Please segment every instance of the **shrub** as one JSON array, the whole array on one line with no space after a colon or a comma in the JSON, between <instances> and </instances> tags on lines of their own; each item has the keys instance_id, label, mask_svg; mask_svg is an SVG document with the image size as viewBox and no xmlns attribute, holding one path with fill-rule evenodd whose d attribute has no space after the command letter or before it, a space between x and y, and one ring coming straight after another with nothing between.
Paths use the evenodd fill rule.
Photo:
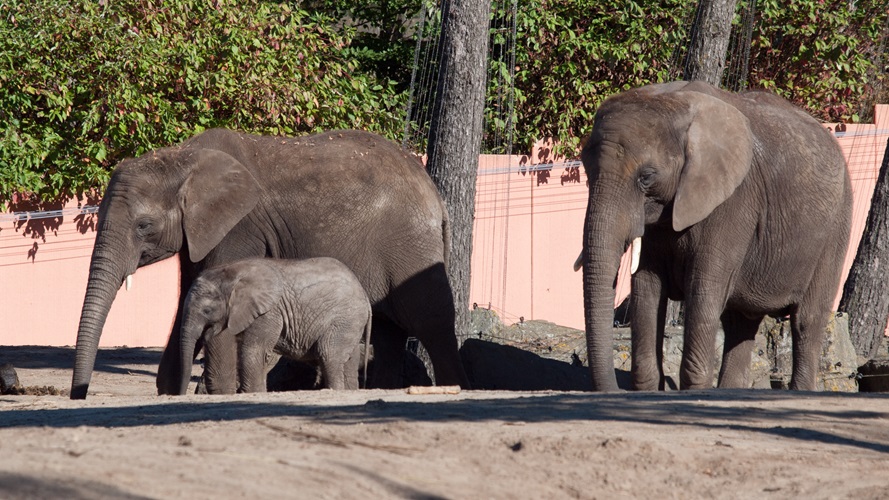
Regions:
<instances>
[{"instance_id":1,"label":"shrub","mask_svg":"<svg viewBox=\"0 0 889 500\"><path fill-rule=\"evenodd\" d=\"M118 0L102 2L91 0L13 0L0 6L0 159L0 202L17 192L35 193L44 199L64 197L106 184L111 169L120 159L183 140L209 127L226 127L250 132L293 135L334 128L363 128L394 138L401 129L403 97L393 89L394 82L381 81L358 71L355 63L345 56L355 30L333 28L334 20L288 6L253 0Z\"/></svg>"}]
</instances>

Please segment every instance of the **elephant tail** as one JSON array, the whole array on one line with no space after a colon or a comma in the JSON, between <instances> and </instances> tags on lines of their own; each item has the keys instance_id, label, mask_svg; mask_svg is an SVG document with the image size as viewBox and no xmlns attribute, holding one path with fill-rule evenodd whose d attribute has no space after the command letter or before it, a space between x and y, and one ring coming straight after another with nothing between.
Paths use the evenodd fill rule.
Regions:
<instances>
[{"instance_id":1,"label":"elephant tail","mask_svg":"<svg viewBox=\"0 0 889 500\"><path fill-rule=\"evenodd\" d=\"M451 246L451 233L448 210L445 206L442 206L442 228L443 250L443 260L446 270L449 269L449 265Z\"/></svg>"},{"instance_id":2,"label":"elephant tail","mask_svg":"<svg viewBox=\"0 0 889 500\"><path fill-rule=\"evenodd\" d=\"M364 357L363 376L362 389L367 389L368 371L368 365L370 353L371 341L372 315L372 310L368 304L368 311L364 334L365 338L365 348Z\"/></svg>"}]
</instances>

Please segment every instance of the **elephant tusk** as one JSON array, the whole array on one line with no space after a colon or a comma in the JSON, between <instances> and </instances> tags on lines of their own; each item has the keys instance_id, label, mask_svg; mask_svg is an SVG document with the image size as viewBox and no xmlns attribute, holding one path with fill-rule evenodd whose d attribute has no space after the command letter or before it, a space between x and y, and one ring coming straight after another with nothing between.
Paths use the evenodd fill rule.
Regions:
<instances>
[{"instance_id":1,"label":"elephant tusk","mask_svg":"<svg viewBox=\"0 0 889 500\"><path fill-rule=\"evenodd\" d=\"M635 274L638 269L640 260L642 241L641 237L636 237L633 241L631 245L631 274Z\"/></svg>"},{"instance_id":2,"label":"elephant tusk","mask_svg":"<svg viewBox=\"0 0 889 500\"><path fill-rule=\"evenodd\" d=\"M133 276L134 275L130 274L126 276L125 283L126 290L128 291L131 289L133 281Z\"/></svg>"},{"instance_id":3,"label":"elephant tusk","mask_svg":"<svg viewBox=\"0 0 889 500\"><path fill-rule=\"evenodd\" d=\"M573 265L573 269L576 273L582 266L583 262L583 252L582 249L579 255Z\"/></svg>"}]
</instances>

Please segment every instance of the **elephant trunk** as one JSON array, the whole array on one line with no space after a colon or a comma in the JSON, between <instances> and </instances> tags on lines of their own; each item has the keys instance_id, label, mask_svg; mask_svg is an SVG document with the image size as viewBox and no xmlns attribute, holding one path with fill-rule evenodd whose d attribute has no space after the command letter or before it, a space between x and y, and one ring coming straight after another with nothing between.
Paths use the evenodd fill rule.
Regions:
<instances>
[{"instance_id":1,"label":"elephant trunk","mask_svg":"<svg viewBox=\"0 0 889 500\"><path fill-rule=\"evenodd\" d=\"M613 345L613 323L616 280L622 254L626 245L625 232L620 227L619 221L627 218L606 208L616 206L598 201L594 204L592 196L584 227L583 274L583 281L585 328L589 363L594 391L617 391L618 387L614 370Z\"/></svg>"},{"instance_id":2,"label":"elephant trunk","mask_svg":"<svg viewBox=\"0 0 889 500\"><path fill-rule=\"evenodd\" d=\"M195 357L195 348L197 343L203 332L203 323L199 321L186 309L181 331L180 340L180 358L181 374L178 394L183 395L187 394L189 384L191 379L192 369Z\"/></svg>"},{"instance_id":3,"label":"elephant trunk","mask_svg":"<svg viewBox=\"0 0 889 500\"><path fill-rule=\"evenodd\" d=\"M93 370L100 338L109 310L124 279L130 272L125 263L113 257L111 249L121 247L117 238L100 229L91 259L89 275L78 331L76 345L75 361L70 394L71 399L85 399Z\"/></svg>"}]
</instances>

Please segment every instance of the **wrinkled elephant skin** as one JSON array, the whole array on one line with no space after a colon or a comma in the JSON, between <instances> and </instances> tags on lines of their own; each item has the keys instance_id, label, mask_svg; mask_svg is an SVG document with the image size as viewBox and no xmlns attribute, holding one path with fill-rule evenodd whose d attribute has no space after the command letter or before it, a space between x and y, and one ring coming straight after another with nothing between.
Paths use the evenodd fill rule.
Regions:
<instances>
[{"instance_id":1,"label":"wrinkled elephant skin","mask_svg":"<svg viewBox=\"0 0 889 500\"><path fill-rule=\"evenodd\" d=\"M219 335L237 337L236 363L231 363L228 355L220 359L208 352L204 360L204 379L209 393L232 392L266 392L266 376L281 355L300 361L312 362L320 367L323 388L358 390L358 371L361 358L360 341L364 337L366 349L370 340L372 319L370 303L359 281L345 265L334 259L322 257L309 259L247 259L209 269L197 278L187 295L181 336L181 365L191 368L197 341ZM179 394L186 394L192 371L187 367L182 373ZM225 382L236 378L236 387L228 386Z\"/></svg>"},{"instance_id":2,"label":"wrinkled elephant skin","mask_svg":"<svg viewBox=\"0 0 889 500\"><path fill-rule=\"evenodd\" d=\"M783 99L766 92L728 93L701 82L675 82L637 88L606 99L597 111L592 133L581 153L590 184L582 257L586 334L593 385L596 390L617 390L612 367L612 314L615 281L621 256L632 242L639 266L632 278L632 372L635 389L663 389L662 351L665 313L668 299L685 300L685 341L680 372L680 387L686 389L711 387L717 323L722 321L726 337L719 387L746 387L755 332L766 314L791 315L794 345L791 389L814 390L823 333L836 292L849 237L851 213L851 185L842 152L832 135L818 122Z\"/></svg>"},{"instance_id":3,"label":"wrinkled elephant skin","mask_svg":"<svg viewBox=\"0 0 889 500\"><path fill-rule=\"evenodd\" d=\"M120 163L112 175L99 209L99 223L79 328L71 395L75 399L86 397L99 340L107 314L119 287L137 268L179 254L180 266L180 302L170 338L158 369L158 394L178 394L182 372L179 335L186 292L202 270L250 257L299 258L330 256L348 265L364 286L375 313L390 319L395 326L386 345L403 346L406 337L415 336L427 347L439 383L469 385L460 362L454 328L454 303L446 272L450 236L446 208L421 163L384 138L361 131L339 131L297 138L264 137L213 128L174 147L160 149ZM378 370L399 365L400 355L379 350L376 360L393 359L389 364L377 363ZM207 349L232 352L232 348L213 346L221 337L207 343Z\"/></svg>"}]
</instances>

